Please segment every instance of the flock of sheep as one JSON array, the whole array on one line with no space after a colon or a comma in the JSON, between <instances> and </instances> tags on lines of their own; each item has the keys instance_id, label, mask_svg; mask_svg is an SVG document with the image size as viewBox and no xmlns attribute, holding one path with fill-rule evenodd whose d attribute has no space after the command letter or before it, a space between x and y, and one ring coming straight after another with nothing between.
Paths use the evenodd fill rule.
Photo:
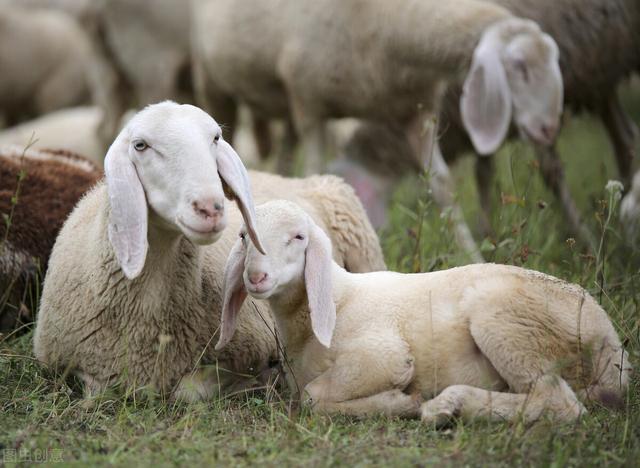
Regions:
<instances>
[{"instance_id":1,"label":"flock of sheep","mask_svg":"<svg viewBox=\"0 0 640 468\"><path fill-rule=\"evenodd\" d=\"M640 4L635 0L402 0L351 0L234 2L230 0L49 0L0 0L0 123L16 126L0 132L0 207L7 229L0 245L0 332L35 319L34 355L52 371L78 376L90 401L112 385L127 389L149 388L169 398L195 401L267 384L282 371L293 395L319 412L417 417L439 426L452 417L535 420L545 413L560 421L573 421L586 411L583 403L593 399L611 407L622 400L632 366L608 315L584 289L535 271L485 263L457 203L447 161L461 151L475 150L481 205L488 214L493 154L508 137L517 136L535 145L545 180L561 200L571 228L588 243L590 238L568 190L554 147L564 105L598 114L609 133L625 187L631 182L635 127L618 102L617 84L640 67ZM408 275L387 272L374 226L384 222L384 208L395 177L427 169L434 199L452 213L457 241L477 264L438 272ZM276 155L280 175L247 170L233 146L240 105L249 109L258 156ZM327 172L330 118L359 118L332 169L339 174L291 178L298 141L307 174ZM632 238L640 216L640 175L621 206ZM41 295L30 303L26 299L43 285ZM27 304L40 304L36 315Z\"/></svg>"}]
</instances>

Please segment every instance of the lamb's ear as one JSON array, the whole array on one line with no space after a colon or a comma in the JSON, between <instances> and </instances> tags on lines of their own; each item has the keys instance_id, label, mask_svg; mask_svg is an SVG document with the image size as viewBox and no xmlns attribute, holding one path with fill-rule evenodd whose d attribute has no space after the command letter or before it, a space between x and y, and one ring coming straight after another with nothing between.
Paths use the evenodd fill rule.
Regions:
<instances>
[{"instance_id":1,"label":"lamb's ear","mask_svg":"<svg viewBox=\"0 0 640 468\"><path fill-rule=\"evenodd\" d=\"M465 80L460 106L463 123L470 136L476 151L480 154L491 154L497 150L506 136L510 125L512 111L511 94L503 64L500 59L499 48L495 44L485 44L481 43L474 52L470 71Z\"/></svg>"},{"instance_id":2,"label":"lamb's ear","mask_svg":"<svg viewBox=\"0 0 640 468\"><path fill-rule=\"evenodd\" d=\"M148 212L145 194L134 164L128 157L128 140L122 132L108 150L104 163L106 180L110 206L110 215L108 227L108 234L109 240L113 247L119 264L125 276L129 279L134 279L140 274L144 266L148 248L147 233Z\"/></svg>"},{"instance_id":3,"label":"lamb's ear","mask_svg":"<svg viewBox=\"0 0 640 468\"><path fill-rule=\"evenodd\" d=\"M220 176L231 190L242 214L249 235L254 245L261 253L267 255L260 241L255 225L255 210L249 181L248 174L240 158L233 148L225 141L221 138L218 142L217 165Z\"/></svg>"},{"instance_id":4,"label":"lamb's ear","mask_svg":"<svg viewBox=\"0 0 640 468\"><path fill-rule=\"evenodd\" d=\"M239 238L230 253L225 268L223 282L223 305L221 317L219 339L215 347L216 350L220 350L230 342L235 332L237 321L237 316L247 295L243 280L243 276L246 251Z\"/></svg>"},{"instance_id":5,"label":"lamb's ear","mask_svg":"<svg viewBox=\"0 0 640 468\"><path fill-rule=\"evenodd\" d=\"M326 347L330 346L336 320L336 310L332 295L332 278L331 274L332 256L332 250L331 241L321 228L312 223L312 228L309 233L309 240L306 252L305 275L305 282L310 311L312 328L315 335L320 343Z\"/></svg>"}]
</instances>

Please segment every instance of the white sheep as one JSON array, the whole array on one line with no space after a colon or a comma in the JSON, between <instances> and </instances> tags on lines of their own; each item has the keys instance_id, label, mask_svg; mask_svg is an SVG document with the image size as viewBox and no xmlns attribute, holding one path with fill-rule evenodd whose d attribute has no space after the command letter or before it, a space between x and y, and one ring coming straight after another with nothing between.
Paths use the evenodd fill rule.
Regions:
<instances>
[{"instance_id":1,"label":"white sheep","mask_svg":"<svg viewBox=\"0 0 640 468\"><path fill-rule=\"evenodd\" d=\"M620 206L620 216L625 232L628 241L633 245L640 246L640 170L634 176L630 189L623 199Z\"/></svg>"},{"instance_id":2,"label":"white sheep","mask_svg":"<svg viewBox=\"0 0 640 468\"><path fill-rule=\"evenodd\" d=\"M422 417L423 421L440 424L453 415L512 420L521 413L526 420L535 420L544 410L560 421L571 421L586 411L576 395L609 403L619 401L628 384L629 365L626 354L607 314L583 288L544 274L516 267L493 264L471 265L433 273L409 274L386 272L350 274L330 260L331 241L301 208L290 202L277 200L256 207L256 225L268 254L264 255L247 242L246 230L242 230L225 267L222 331L216 349L222 349L233 336L238 311L247 293L257 299L268 299L290 364L287 380L294 391L303 392L315 411L360 415L374 413ZM429 400L420 405L421 397Z\"/></svg>"},{"instance_id":3,"label":"white sheep","mask_svg":"<svg viewBox=\"0 0 640 468\"><path fill-rule=\"evenodd\" d=\"M167 102L146 107L127 124L111 147L105 159L106 183L101 183L81 200L61 230L52 252L41 301L34 339L35 356L55 370L73 372L83 380L88 398L113 383L128 387L148 386L167 395L190 399L206 398L220 390L249 384L278 357L269 308L263 305L256 307L263 317L247 311L239 321L239 334L226 352L218 353L209 345L217 332L222 301L221 288L224 264L243 217L251 224L252 198L245 169L231 146L220 137L220 127L212 118L196 107ZM316 177L304 180L289 180L266 174L251 174L253 188L261 197L288 196L312 210L336 243L335 258L354 272L385 268L378 240L352 190L336 177ZM223 203L223 191L239 203L240 211Z\"/></svg>"},{"instance_id":4,"label":"white sheep","mask_svg":"<svg viewBox=\"0 0 640 468\"><path fill-rule=\"evenodd\" d=\"M77 22L65 13L40 9L29 9L3 2L0 6L0 68L2 72L0 79L0 114L4 114L7 125L12 125L24 119L62 108L108 98L102 83L104 76L97 77L98 70L107 73L100 58L96 53L89 37Z\"/></svg>"},{"instance_id":5,"label":"white sheep","mask_svg":"<svg viewBox=\"0 0 640 468\"><path fill-rule=\"evenodd\" d=\"M46 149L55 148L64 149L87 157L97 165L102 168L105 152L98 132L103 118L103 112L99 106L81 106L79 107L67 108L51 112L37 118L0 130L0 145L16 145L24 147L28 145L35 149ZM133 111L128 111L124 116L118 128L119 131L133 114Z\"/></svg>"},{"instance_id":6,"label":"white sheep","mask_svg":"<svg viewBox=\"0 0 640 468\"><path fill-rule=\"evenodd\" d=\"M554 140L562 108L562 84L556 43L533 22L513 16L506 9L478 0L405 0L401 2L348 0L244 2L240 4L232 0L201 0L194 2L192 11L194 76L197 96L203 105L227 122L233 122L236 100L248 103L256 115L269 118L287 118L290 114L305 147L305 158L317 166L323 155L323 122L332 117L359 117L402 126L408 135L416 158L431 169L434 196L442 206L451 207L458 240L477 262L482 257L453 197L450 174L434 141L436 127L425 128L425 123L436 114L448 82L464 81L465 92L460 103L465 126L477 150L482 154L494 152L505 137L512 119L525 136L547 146Z\"/></svg>"},{"instance_id":7,"label":"white sheep","mask_svg":"<svg viewBox=\"0 0 640 468\"><path fill-rule=\"evenodd\" d=\"M631 168L635 150L636 126L621 105L617 91L620 83L632 73L640 70L640 3L636 0L486 0L505 8L517 16L533 20L556 41L560 51L559 60L564 86L565 106L577 113L587 111L601 120L612 144L617 162L620 179L628 187L632 175ZM372 122L367 122L356 130L344 152L346 158L334 172L357 185L356 189L366 193L379 187L379 197L364 201L369 213L377 213L386 207L395 179L404 174L398 172L416 173L410 165L416 161L403 133ZM582 224L580 213L566 183L562 165L554 147L535 149L541 164L540 172L546 184L558 197L573 235L589 242L593 236ZM459 104L462 86L450 86L441 113L440 147L448 163L474 149L463 125ZM490 213L493 190L493 159L480 156L476 161L476 176L481 208L480 217L482 231L486 234L491 232ZM397 165L399 160L405 161L403 170L389 173L388 166Z\"/></svg>"}]
</instances>

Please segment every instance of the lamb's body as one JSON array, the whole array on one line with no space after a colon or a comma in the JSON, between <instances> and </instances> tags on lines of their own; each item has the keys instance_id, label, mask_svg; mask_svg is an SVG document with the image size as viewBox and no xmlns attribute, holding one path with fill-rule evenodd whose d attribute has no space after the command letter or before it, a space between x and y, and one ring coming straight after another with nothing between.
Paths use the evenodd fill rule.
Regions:
<instances>
[{"instance_id":1,"label":"lamb's body","mask_svg":"<svg viewBox=\"0 0 640 468\"><path fill-rule=\"evenodd\" d=\"M90 394L100 390L107 384L119 382L126 387L148 385L167 394L200 365L219 365L212 372L196 379L194 389L199 397L207 397L219 390L247 384L247 376L256 376L269 367L269 363L278 359L271 315L267 306L258 302L248 304L239 324L239 335L223 353L215 352L212 341L220 324L222 275L227 255L238 234L242 219L238 210L232 206L227 206L228 224L220 239L212 245L197 247L181 235L168 244L163 236L154 236L153 221L150 221L147 264L139 278L129 281L124 278L107 237L108 208L106 187L101 183L82 200L65 225L54 248L51 261L52 268L46 279L34 342L36 358L60 370L69 369L82 377ZM369 271L385 268L377 239L352 191L337 178L327 176L293 181L262 173L250 173L255 199L265 200L277 195L287 196L305 205L334 240L336 247L335 259L354 271Z\"/></svg>"},{"instance_id":2,"label":"lamb's body","mask_svg":"<svg viewBox=\"0 0 640 468\"><path fill-rule=\"evenodd\" d=\"M349 274L335 264L333 269L334 300L337 306L337 320L331 349L325 348L312 338L304 340L302 346L285 342L299 389L306 388L314 400L340 402L349 394L351 399L394 388L430 399L452 385L466 385L484 389L525 393L544 375L557 373L575 389L589 388L591 398L598 399L602 389L620 395L619 381L626 386L627 372L618 370L623 360L620 341L605 311L582 288L540 273L511 266L488 264L455 268L439 272L407 275L389 272ZM287 320L276 315L278 328L288 329ZM330 380L334 385L322 385Z\"/></svg>"},{"instance_id":3,"label":"lamb's body","mask_svg":"<svg viewBox=\"0 0 640 468\"><path fill-rule=\"evenodd\" d=\"M330 259L330 241L302 209L289 202L276 200L256 208L256 222L268 254L263 256L243 238L236 243L226 263L221 331L217 349L222 349L233 336L235 317L246 294L269 301L287 355L288 381L293 391L305 396L317 411L358 415L381 413L393 416L421 416L427 422L443 423L451 415L513 420L521 414L530 422L549 410L558 421L574 420L585 410L578 398L597 400L608 405L620 401L629 381L628 357L606 313L583 288L544 274L512 266L488 264L466 266L433 273L407 274L384 272L357 274L347 272Z\"/></svg>"}]
</instances>

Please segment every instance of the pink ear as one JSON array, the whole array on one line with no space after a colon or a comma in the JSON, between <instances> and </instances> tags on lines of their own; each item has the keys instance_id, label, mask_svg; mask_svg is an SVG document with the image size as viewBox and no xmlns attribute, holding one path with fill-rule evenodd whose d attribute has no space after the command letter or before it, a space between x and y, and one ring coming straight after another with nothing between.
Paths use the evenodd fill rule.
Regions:
<instances>
[{"instance_id":1,"label":"pink ear","mask_svg":"<svg viewBox=\"0 0 640 468\"><path fill-rule=\"evenodd\" d=\"M242 305L247 296L247 292L244 285L243 277L245 258L245 250L239 238L230 253L225 267L223 283L223 306L221 318L219 339L216 345L215 349L220 350L230 342L235 332L237 321L237 316Z\"/></svg>"},{"instance_id":2,"label":"pink ear","mask_svg":"<svg viewBox=\"0 0 640 468\"><path fill-rule=\"evenodd\" d=\"M244 219L249 235L254 245L262 254L266 254L255 228L255 210L247 172L241 160L233 148L221 138L218 142L218 152L217 159L218 171L221 177L233 192L237 203Z\"/></svg>"},{"instance_id":3,"label":"pink ear","mask_svg":"<svg viewBox=\"0 0 640 468\"><path fill-rule=\"evenodd\" d=\"M148 247L147 236L147 203L143 188L137 174L135 166L128 156L126 137L121 133L110 147L105 158L105 173L110 206L110 214L108 228L108 237L115 251L116 257L125 276L129 279L134 279L140 274L144 266Z\"/></svg>"},{"instance_id":4,"label":"pink ear","mask_svg":"<svg viewBox=\"0 0 640 468\"><path fill-rule=\"evenodd\" d=\"M476 151L480 154L490 154L496 151L506 136L510 124L512 111L511 94L504 68L500 58L498 45L494 42L489 41L485 43L481 42L474 52L471 68L463 86L463 94L461 100L461 113L464 126L470 136Z\"/></svg>"},{"instance_id":5,"label":"pink ear","mask_svg":"<svg viewBox=\"0 0 640 468\"><path fill-rule=\"evenodd\" d=\"M320 229L314 222L309 234L309 241L306 252L305 275L305 282L309 305L313 332L320 343L326 347L330 346L336 320L336 310L332 295L332 277L331 273L332 265L332 249L330 240L321 228Z\"/></svg>"}]
</instances>

